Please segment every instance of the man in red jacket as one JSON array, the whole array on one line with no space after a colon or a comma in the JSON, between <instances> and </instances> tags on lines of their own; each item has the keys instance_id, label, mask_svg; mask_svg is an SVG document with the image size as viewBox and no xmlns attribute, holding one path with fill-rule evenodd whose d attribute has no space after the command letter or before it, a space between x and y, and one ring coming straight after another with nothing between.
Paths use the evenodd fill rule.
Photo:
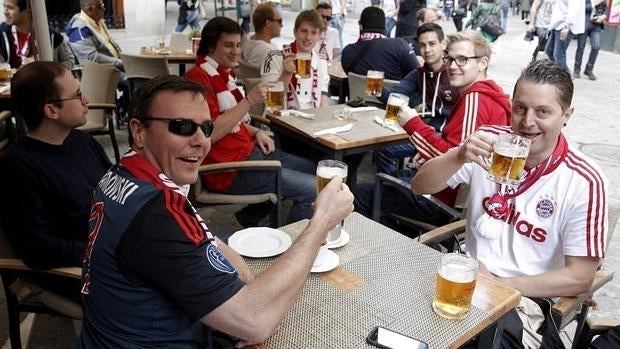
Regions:
<instances>
[{"instance_id":1,"label":"man in red jacket","mask_svg":"<svg viewBox=\"0 0 620 349\"><path fill-rule=\"evenodd\" d=\"M440 155L457 146L482 125L508 125L511 107L508 97L494 81L487 79L486 74L491 54L489 43L478 33L470 30L448 35L447 51L443 58L448 70L450 85L459 91L460 97L450 115L441 135L438 135L433 127L425 123L416 111L406 106L401 107L399 122L407 132L417 151L415 160L418 167L427 160ZM380 222L389 223L385 218L387 213L394 213L435 224L444 224L447 217L444 212L426 199L411 193L405 197L399 191L386 187L382 199ZM354 190L356 199L355 207L360 212L369 216L372 206L372 193L361 187ZM433 195L448 205L453 206L457 190L449 189ZM404 177L409 181L413 174L408 172Z\"/></svg>"}]
</instances>

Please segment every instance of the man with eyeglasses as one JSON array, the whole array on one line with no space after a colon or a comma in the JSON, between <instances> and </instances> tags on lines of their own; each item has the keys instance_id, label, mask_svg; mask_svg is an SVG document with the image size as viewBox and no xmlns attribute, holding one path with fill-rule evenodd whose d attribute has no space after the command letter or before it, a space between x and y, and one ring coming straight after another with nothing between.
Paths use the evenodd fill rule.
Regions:
<instances>
[{"instance_id":1,"label":"man with eyeglasses","mask_svg":"<svg viewBox=\"0 0 620 349\"><path fill-rule=\"evenodd\" d=\"M250 160L279 160L282 164L282 196L293 201L287 222L294 222L312 216L312 203L316 197L315 179L316 164L306 159L289 154L276 147L274 141L268 133L246 122L250 119L249 112L253 105L263 103L266 95L266 83L260 82L244 95L237 87L231 71L237 64L243 32L238 23L228 17L215 17L206 23L203 29L195 66L186 73L185 78L198 82L204 87L204 93L210 113L214 122L213 147L205 159L205 164ZM273 178L274 174L245 171L238 173L225 173L205 175L201 178L210 190L228 193L263 193L266 188L274 183ZM270 203L245 206L243 210L236 212L236 218L242 226L256 226L262 218L267 216L271 208ZM314 42L308 46L309 51L313 47Z\"/></svg>"},{"instance_id":2,"label":"man with eyeglasses","mask_svg":"<svg viewBox=\"0 0 620 349\"><path fill-rule=\"evenodd\" d=\"M352 196L348 188L337 179L330 182L317 198L309 224L288 250L276 260L272 266L255 277L239 255L211 233L186 196L187 188L198 179L198 167L210 151L212 139L218 131L210 118L210 112L200 84L174 76L159 76L140 87L132 101L129 126L132 151L125 155L120 163L103 176L96 189L91 218L90 238L84 260L82 293L84 319L78 348L145 348L150 347L183 348L232 348L232 343L221 343L225 339L213 337L214 329L238 339L235 348L263 342L276 330L284 315L296 300L303 287L318 250L325 240L328 231L352 211Z\"/></svg>"},{"instance_id":3,"label":"man with eyeglasses","mask_svg":"<svg viewBox=\"0 0 620 349\"><path fill-rule=\"evenodd\" d=\"M88 222L93 189L111 164L103 148L88 133L74 129L85 124L88 99L81 94L79 84L68 69L59 63L49 62L34 62L26 65L16 72L11 82L11 94L15 110L26 123L28 130L27 135L9 147L0 158L0 191L2 195L0 202L0 221L18 255L28 266L37 269L72 266L81 266L88 235ZM55 282L36 280L44 286L74 299L79 299L79 283L59 285Z\"/></svg>"},{"instance_id":4,"label":"man with eyeglasses","mask_svg":"<svg viewBox=\"0 0 620 349\"><path fill-rule=\"evenodd\" d=\"M318 53L321 57L329 62L340 55L340 49L341 49L337 30L329 25L332 18L332 8L330 3L326 2L322 2L317 5L316 9L323 19L323 28L320 33L320 38L315 47L314 48L314 52Z\"/></svg>"},{"instance_id":5,"label":"man with eyeglasses","mask_svg":"<svg viewBox=\"0 0 620 349\"><path fill-rule=\"evenodd\" d=\"M453 108L440 135L436 131L434 127L425 123L417 111L403 105L399 114L399 123L409 135L417 153L414 160L417 169L427 160L441 155L460 144L482 125L508 125L511 109L509 98L494 81L487 78L486 73L490 61L491 49L489 44L480 33L472 31L463 31L447 36L447 49L442 59L447 69L450 85L458 90L460 96ZM396 214L437 225L445 224L448 217L444 211L421 196L411 193L405 196L398 191L386 191L382 199L381 221L389 225L388 213ZM448 188L433 195L448 206L454 206L457 189ZM362 214L370 215L370 204L356 197L356 207Z\"/></svg>"},{"instance_id":6,"label":"man with eyeglasses","mask_svg":"<svg viewBox=\"0 0 620 349\"><path fill-rule=\"evenodd\" d=\"M261 71L263 71L262 67L269 52L279 50L277 46L271 42L272 39L280 36L282 26L282 17L274 2L269 1L258 5L252 14L252 22L256 32L247 39L242 41L242 58L249 64L257 67L261 67ZM278 66L274 68L278 70L282 69Z\"/></svg>"}]
</instances>

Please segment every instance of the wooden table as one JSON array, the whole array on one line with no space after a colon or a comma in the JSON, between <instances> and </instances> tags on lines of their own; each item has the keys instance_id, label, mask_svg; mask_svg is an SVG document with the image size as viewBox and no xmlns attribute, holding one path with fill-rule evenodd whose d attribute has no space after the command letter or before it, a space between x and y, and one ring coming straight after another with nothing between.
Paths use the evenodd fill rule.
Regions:
<instances>
[{"instance_id":1,"label":"wooden table","mask_svg":"<svg viewBox=\"0 0 620 349\"><path fill-rule=\"evenodd\" d=\"M457 348L493 324L505 314L517 306L520 300L520 292L479 273L472 302L473 306L463 320L447 320L435 314L431 305L434 289L436 273L441 253L387 228L356 213L352 213L345 221L345 229L350 233L351 241L343 247L333 250L340 258L340 266L329 272L310 275L299 298L284 318L280 327L268 341L255 348L373 348L365 342L365 338L375 326L381 326L429 343L430 348ZM265 270L276 258L262 259L247 259L248 264L255 273ZM306 220L279 228L295 239L307 224Z\"/></svg>"},{"instance_id":2,"label":"wooden table","mask_svg":"<svg viewBox=\"0 0 620 349\"><path fill-rule=\"evenodd\" d=\"M314 114L314 120L303 119L297 116L281 116L269 113L267 117L270 121L270 127L278 134L293 138L306 144L322 152L331 158L340 160L347 155L356 154L387 147L393 145L408 142L408 135L402 129L397 132L379 125L373 121L375 116L381 117L385 114L383 110L376 108L370 111L362 112L353 112L349 120L338 121L333 117L334 111L345 108L347 105L332 105L332 106L303 110L303 112ZM353 129L348 132L321 136L313 138L312 133L322 128L344 125L348 123L353 123Z\"/></svg>"},{"instance_id":3,"label":"wooden table","mask_svg":"<svg viewBox=\"0 0 620 349\"><path fill-rule=\"evenodd\" d=\"M166 58L169 64L179 64L179 77L185 74L186 69L185 65L194 63L196 59L196 54L192 52L188 53L190 51L173 50L168 54L159 54L153 51L148 47L141 47L139 54L145 56L150 57L157 56Z\"/></svg>"}]
</instances>

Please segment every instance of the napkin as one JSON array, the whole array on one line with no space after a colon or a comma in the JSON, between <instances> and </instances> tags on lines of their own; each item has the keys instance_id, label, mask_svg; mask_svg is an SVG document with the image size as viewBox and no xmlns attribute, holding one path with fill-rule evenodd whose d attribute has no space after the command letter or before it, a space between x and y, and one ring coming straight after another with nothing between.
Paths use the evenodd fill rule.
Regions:
<instances>
[{"instance_id":1,"label":"napkin","mask_svg":"<svg viewBox=\"0 0 620 349\"><path fill-rule=\"evenodd\" d=\"M301 117L301 118L313 120L315 117L315 115L310 113L306 113L296 110L292 110L288 109L290 110L283 110L280 112L281 116L294 116Z\"/></svg>"},{"instance_id":2,"label":"napkin","mask_svg":"<svg viewBox=\"0 0 620 349\"><path fill-rule=\"evenodd\" d=\"M313 139L324 135L333 134L350 131L352 129L353 125L352 123L349 123L342 126L339 126L325 129L314 132L312 135Z\"/></svg>"},{"instance_id":3,"label":"napkin","mask_svg":"<svg viewBox=\"0 0 620 349\"><path fill-rule=\"evenodd\" d=\"M348 109L353 113L356 112L362 112L378 110L379 108L372 106L368 106L364 107L357 107L354 108L352 107Z\"/></svg>"},{"instance_id":4,"label":"napkin","mask_svg":"<svg viewBox=\"0 0 620 349\"><path fill-rule=\"evenodd\" d=\"M398 125L396 124L385 123L383 118L378 116L375 116L374 118L374 122L393 131L394 132L399 133L404 132L404 129Z\"/></svg>"},{"instance_id":5,"label":"napkin","mask_svg":"<svg viewBox=\"0 0 620 349\"><path fill-rule=\"evenodd\" d=\"M0 94L2 94L9 93L10 91L10 84L4 84L6 85L2 84L4 85L0 85Z\"/></svg>"}]
</instances>

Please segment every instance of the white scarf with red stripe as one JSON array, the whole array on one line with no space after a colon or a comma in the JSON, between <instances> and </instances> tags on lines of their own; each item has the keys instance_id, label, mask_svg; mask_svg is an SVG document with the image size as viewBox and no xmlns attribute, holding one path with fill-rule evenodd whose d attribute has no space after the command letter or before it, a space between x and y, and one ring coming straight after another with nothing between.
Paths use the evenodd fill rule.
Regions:
<instances>
[{"instance_id":1,"label":"white scarf with red stripe","mask_svg":"<svg viewBox=\"0 0 620 349\"><path fill-rule=\"evenodd\" d=\"M292 76L287 93L287 106L292 109L300 109L317 108L320 106L321 98L321 93L319 89L319 78L318 74L319 56L313 53L312 52L311 65L311 78L304 79L298 78L296 74ZM285 49L285 53L291 53L295 54L298 52L295 41L290 46L290 50ZM308 80L311 80L311 84L308 84Z\"/></svg>"}]
</instances>

